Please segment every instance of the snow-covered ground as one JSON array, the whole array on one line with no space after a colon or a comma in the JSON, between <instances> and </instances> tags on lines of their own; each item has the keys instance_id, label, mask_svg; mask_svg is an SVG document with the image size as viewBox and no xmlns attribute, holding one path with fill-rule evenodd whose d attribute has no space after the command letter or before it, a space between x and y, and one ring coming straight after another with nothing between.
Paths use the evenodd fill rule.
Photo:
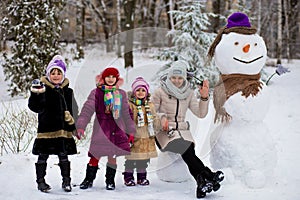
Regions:
<instances>
[{"instance_id":1,"label":"snow-covered ground","mask_svg":"<svg viewBox=\"0 0 300 200\"><path fill-rule=\"evenodd\" d=\"M53 189L48 193L42 193L37 190L35 180L35 169L34 164L38 158L30 153L31 146L27 152L18 154L7 154L0 157L0 199L9 200L48 199L52 200L110 199L182 199L196 199L195 194L196 183L191 179L185 182L177 183L163 182L156 175L156 167L157 159L152 159L148 170L150 185L144 186L128 187L124 186L122 177L123 163L123 158L118 158L118 166L115 191L106 191L104 180L106 157L101 160L97 177L92 188L85 190L80 190L78 186L74 186L72 192L66 193L61 188L61 177L57 157L52 155L49 159L46 179ZM231 200L235 199L252 200L259 200L268 199L272 200L293 199L300 199L300 194L298 187L300 183L300 178L298 171L300 167L300 158L298 154L300 150L300 117L299 113L300 83L300 60L295 60L288 64L283 62L284 66L289 68L292 72L279 76L275 75L270 82L269 87L271 100L265 120L276 142L276 148L278 155L278 161L275 167L275 176L271 183L262 189L251 189L246 187L238 181L232 180L232 176L225 174L225 179L220 190L207 195L206 199L218 199ZM122 68L124 59L117 59L114 54L105 54L95 49L88 53L86 59L80 62L73 62L66 74L71 81L71 87L75 89L76 97L80 107L90 91L94 86L94 76L109 65L118 67L126 81L123 88L128 90L132 81L137 76L142 76L150 82L157 70L162 66L163 62L150 59L147 53L135 53L135 67L127 71ZM203 143L207 135L212 118L212 105L210 105L210 111L207 117L201 120L196 119L189 113L188 118L191 122L197 145L197 153L202 156L203 161L209 165L209 154L201 155L201 147L208 145ZM69 157L72 169L71 174L73 184L78 185L83 180L88 159L87 152L89 143L85 142L78 147L79 153ZM20 107L27 107L27 99L10 99L5 91L6 86L0 65L0 88L1 92L0 101L6 105L10 101ZM271 75L276 69L267 67L266 71ZM157 87L157 83L151 83L151 92ZM4 114L0 112L0 118Z\"/></svg>"}]
</instances>

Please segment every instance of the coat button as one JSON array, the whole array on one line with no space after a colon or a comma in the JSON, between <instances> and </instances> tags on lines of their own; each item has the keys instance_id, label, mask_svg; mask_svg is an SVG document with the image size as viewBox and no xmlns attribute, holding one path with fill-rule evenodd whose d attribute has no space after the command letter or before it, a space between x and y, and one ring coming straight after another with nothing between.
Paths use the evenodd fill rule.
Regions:
<instances>
[{"instance_id":1,"label":"coat button","mask_svg":"<svg viewBox=\"0 0 300 200\"><path fill-rule=\"evenodd\" d=\"M112 131L112 135L115 135L114 131L113 133Z\"/></svg>"}]
</instances>

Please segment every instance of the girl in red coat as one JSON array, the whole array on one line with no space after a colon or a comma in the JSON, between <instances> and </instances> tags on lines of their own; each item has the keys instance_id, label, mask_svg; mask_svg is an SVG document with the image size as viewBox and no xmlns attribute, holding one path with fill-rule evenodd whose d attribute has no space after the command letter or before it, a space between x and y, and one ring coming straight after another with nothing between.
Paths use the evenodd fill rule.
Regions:
<instances>
[{"instance_id":1,"label":"girl in red coat","mask_svg":"<svg viewBox=\"0 0 300 200\"><path fill-rule=\"evenodd\" d=\"M99 161L101 157L108 156L108 160L106 168L106 190L115 190L115 182L114 180L117 166L115 157L130 154L130 148L129 143L133 143L134 135L136 131L134 122L132 119L132 113L129 108L127 96L125 91L119 88L122 84L123 80L120 76L119 71L113 67L107 67L100 75L96 76L97 87L92 90L82 109L76 124L77 128L77 136L79 140L84 134L84 130L89 122L93 114L96 113L93 128L93 132L91 138L91 142L88 154L90 158L86 171L86 177L80 185L80 189L87 189L88 187L92 187L93 181L95 179Z\"/></svg>"}]
</instances>

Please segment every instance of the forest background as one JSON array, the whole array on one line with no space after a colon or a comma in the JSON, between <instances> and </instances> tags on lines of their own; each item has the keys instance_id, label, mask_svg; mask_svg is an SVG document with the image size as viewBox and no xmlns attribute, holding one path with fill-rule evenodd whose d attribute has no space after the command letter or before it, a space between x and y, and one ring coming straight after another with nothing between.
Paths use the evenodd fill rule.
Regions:
<instances>
[{"instance_id":1,"label":"forest background","mask_svg":"<svg viewBox=\"0 0 300 200\"><path fill-rule=\"evenodd\" d=\"M246 13L249 17L253 26L257 27L257 33L264 38L268 51L268 56L277 60L270 65L281 63L282 58L291 59L300 59L300 15L299 2L295 0L278 0L274 1L262 0L162 0L47 0L34 1L30 0L2 0L0 4L0 17L1 21L0 36L0 49L4 56L3 68L6 79L10 84L9 91L11 96L26 95L30 86L30 80L40 77L44 72L44 68L54 54L60 53L70 44L75 44L71 50L74 56L70 60L85 58L84 49L87 45L100 43L104 44L107 52L116 52L116 58L124 57L124 68L134 67L133 51L141 51L156 48L162 50L156 55L156 59L173 61L179 59L187 60L196 75L201 78L205 77L214 82L217 73L213 63L211 70L204 69L207 51L216 34L220 28L226 25L226 18L232 13L237 11ZM20 75L19 71L25 71L25 75ZM189 46L188 51L185 46Z\"/></svg>"}]
</instances>

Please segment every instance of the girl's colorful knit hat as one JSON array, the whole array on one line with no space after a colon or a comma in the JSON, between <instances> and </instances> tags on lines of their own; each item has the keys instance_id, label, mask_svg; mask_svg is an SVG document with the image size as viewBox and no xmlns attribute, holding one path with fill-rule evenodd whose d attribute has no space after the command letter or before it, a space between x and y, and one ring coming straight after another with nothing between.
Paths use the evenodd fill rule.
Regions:
<instances>
[{"instance_id":1,"label":"girl's colorful knit hat","mask_svg":"<svg viewBox=\"0 0 300 200\"><path fill-rule=\"evenodd\" d=\"M231 32L248 35L254 34L258 31L257 30L254 26L252 26L247 15L243 13L239 12L235 12L228 17L226 26L220 29L214 41L211 45L208 52L208 56L210 60L211 60L214 55L215 49L221 40L223 34L227 34Z\"/></svg>"},{"instance_id":2,"label":"girl's colorful knit hat","mask_svg":"<svg viewBox=\"0 0 300 200\"><path fill-rule=\"evenodd\" d=\"M133 94L135 94L136 91L140 88L144 88L146 91L146 97L149 93L149 84L142 78L144 77L137 77L134 81L131 86Z\"/></svg>"},{"instance_id":3,"label":"girl's colorful knit hat","mask_svg":"<svg viewBox=\"0 0 300 200\"><path fill-rule=\"evenodd\" d=\"M105 84L105 80L104 82L105 77L107 77L111 75L115 76L117 80L116 81L116 86L120 87L124 82L124 79L120 77L120 74L117 68L113 67L109 67L105 69L100 73L100 74L96 76L96 82L97 86L100 85L101 85Z\"/></svg>"},{"instance_id":4,"label":"girl's colorful knit hat","mask_svg":"<svg viewBox=\"0 0 300 200\"><path fill-rule=\"evenodd\" d=\"M46 75L49 81L50 79L50 72L55 68L61 71L63 75L63 79L62 82L65 79L66 65L64 61L63 62L64 58L60 55L55 55L52 59L47 66L46 71Z\"/></svg>"}]
</instances>

